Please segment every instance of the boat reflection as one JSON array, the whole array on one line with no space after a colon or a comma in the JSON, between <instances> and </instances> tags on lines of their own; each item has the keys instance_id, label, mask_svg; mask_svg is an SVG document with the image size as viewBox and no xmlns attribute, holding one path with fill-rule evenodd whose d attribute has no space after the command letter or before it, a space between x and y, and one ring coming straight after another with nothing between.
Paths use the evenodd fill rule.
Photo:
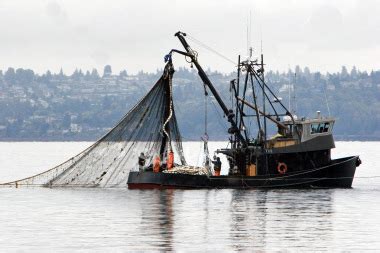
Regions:
<instances>
[{"instance_id":1,"label":"boat reflection","mask_svg":"<svg viewBox=\"0 0 380 253\"><path fill-rule=\"evenodd\" d=\"M298 247L301 249L310 247L310 244L314 244L316 238L325 242L314 247L317 251L320 245L322 250L333 238L333 225L331 221L334 213L333 208L332 190L279 190L267 191L259 190L249 191L233 190L229 212L231 217L230 232L231 245L235 250L258 249L263 250L276 248L279 250L284 250L290 245Z\"/></svg>"},{"instance_id":2,"label":"boat reflection","mask_svg":"<svg viewBox=\"0 0 380 253\"><path fill-rule=\"evenodd\" d=\"M141 245L143 249L158 249L166 251L173 251L173 229L174 219L173 204L174 190L167 189L169 190L157 191L141 191L142 198L140 198L140 202L142 213L141 229L140 233L147 237L143 241L145 245Z\"/></svg>"},{"instance_id":3,"label":"boat reflection","mask_svg":"<svg viewBox=\"0 0 380 253\"><path fill-rule=\"evenodd\" d=\"M202 190L186 191L180 190L148 191L140 191L141 223L139 234L146 236L146 239L139 239L143 249L156 249L168 251L187 250L236 251L244 251L252 249L259 250L284 250L289 246L305 249L310 248L310 244L315 244L315 238L322 242L315 246L315 250L325 249L327 244L332 243L333 237L333 225L334 207L333 190L229 190Z\"/></svg>"}]
</instances>

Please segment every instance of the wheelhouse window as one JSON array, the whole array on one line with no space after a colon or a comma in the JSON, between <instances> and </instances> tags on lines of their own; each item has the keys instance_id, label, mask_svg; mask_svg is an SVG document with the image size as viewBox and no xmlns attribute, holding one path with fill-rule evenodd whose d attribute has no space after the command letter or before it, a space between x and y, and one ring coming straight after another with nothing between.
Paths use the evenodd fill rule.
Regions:
<instances>
[{"instance_id":1,"label":"wheelhouse window","mask_svg":"<svg viewBox=\"0 0 380 253\"><path fill-rule=\"evenodd\" d=\"M329 132L330 124L329 122L326 122L322 123L312 123L311 126L311 134L324 133Z\"/></svg>"}]
</instances>

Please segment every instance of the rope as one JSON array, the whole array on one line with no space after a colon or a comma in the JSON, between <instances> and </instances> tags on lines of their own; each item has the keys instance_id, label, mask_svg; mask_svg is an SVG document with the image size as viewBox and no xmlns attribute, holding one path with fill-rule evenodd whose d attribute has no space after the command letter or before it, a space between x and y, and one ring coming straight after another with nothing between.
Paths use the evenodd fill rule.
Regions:
<instances>
[{"instance_id":1,"label":"rope","mask_svg":"<svg viewBox=\"0 0 380 253\"><path fill-rule=\"evenodd\" d=\"M227 128L228 127L225 121L221 121L221 117L222 119L223 117L220 113L217 106L215 104L213 100L211 99L210 98L211 104L212 104L214 109L217 113L220 116L218 117L217 117L219 125L223 128Z\"/></svg>"},{"instance_id":2,"label":"rope","mask_svg":"<svg viewBox=\"0 0 380 253\"><path fill-rule=\"evenodd\" d=\"M173 113L173 109L172 94L172 79L170 73L168 74L169 82L169 97L170 101L169 106L169 115L165 122L163 126L163 131L167 137L168 139L168 150L172 150L171 144L171 140L170 136L165 129L167 124L168 124L172 117Z\"/></svg>"},{"instance_id":3,"label":"rope","mask_svg":"<svg viewBox=\"0 0 380 253\"><path fill-rule=\"evenodd\" d=\"M205 84L204 86L204 90L205 94L204 98L205 112L205 122L204 128L205 126L204 132L204 136L202 139L204 143L204 151L203 149L204 155L204 159L203 163L204 167L207 167L210 176L212 174L210 168L210 161L208 145L208 139L209 139L207 126L208 120L208 116L207 97L208 95Z\"/></svg>"},{"instance_id":4,"label":"rope","mask_svg":"<svg viewBox=\"0 0 380 253\"><path fill-rule=\"evenodd\" d=\"M218 52L214 49L208 46L204 43L193 37L189 35L187 35L188 38L196 43L201 46L217 55L227 61L231 63L235 66L236 64L236 62L230 59L222 54Z\"/></svg>"},{"instance_id":5,"label":"rope","mask_svg":"<svg viewBox=\"0 0 380 253\"><path fill-rule=\"evenodd\" d=\"M206 89L205 85L204 84L205 97L204 97L205 113L205 119L204 132L205 136L208 136L207 125L208 119L207 100L207 94L208 96Z\"/></svg>"}]
</instances>

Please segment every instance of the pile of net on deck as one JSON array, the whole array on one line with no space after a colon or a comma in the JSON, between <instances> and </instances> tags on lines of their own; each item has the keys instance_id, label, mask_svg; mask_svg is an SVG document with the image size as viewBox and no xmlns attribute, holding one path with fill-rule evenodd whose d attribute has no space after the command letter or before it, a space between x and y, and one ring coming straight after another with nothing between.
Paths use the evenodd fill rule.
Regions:
<instances>
[{"instance_id":1,"label":"pile of net on deck","mask_svg":"<svg viewBox=\"0 0 380 253\"><path fill-rule=\"evenodd\" d=\"M199 175L204 175L208 176L211 175L211 172L209 168L204 167L192 166L186 165L183 165L179 166L174 166L176 167L169 169L171 170L165 170L161 171L164 173L177 174Z\"/></svg>"},{"instance_id":2,"label":"pile of net on deck","mask_svg":"<svg viewBox=\"0 0 380 253\"><path fill-rule=\"evenodd\" d=\"M146 157L146 164L151 164L154 157L161 154L161 160L165 160L165 155L168 151L168 149L172 149L175 155L174 163L178 165L187 165L183 154L181 138L178 128L172 100L172 77L174 70L170 61L165 67L163 75L152 88L145 97L126 114L115 127L99 140L82 152L63 163L45 172L23 179L3 184L2 186L64 186L97 187L125 187L128 177L129 171L138 169L138 157L143 152Z\"/></svg>"}]
</instances>

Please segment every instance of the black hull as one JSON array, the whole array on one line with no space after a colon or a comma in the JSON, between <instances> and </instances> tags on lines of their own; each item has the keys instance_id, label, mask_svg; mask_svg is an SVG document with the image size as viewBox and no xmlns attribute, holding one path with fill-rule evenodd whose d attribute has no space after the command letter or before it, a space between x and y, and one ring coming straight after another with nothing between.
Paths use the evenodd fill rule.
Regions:
<instances>
[{"instance_id":1,"label":"black hull","mask_svg":"<svg viewBox=\"0 0 380 253\"><path fill-rule=\"evenodd\" d=\"M146 189L159 188L163 189L170 188L186 188L190 189L209 188L232 188L239 189L262 188L351 188L356 169L357 156L353 156L334 160L332 160L330 165L310 170L306 170L293 173L289 173L284 175L272 175L248 177L249 176L212 176L210 177L197 175L175 174L147 172L130 172L127 184L129 189Z\"/></svg>"}]
</instances>

